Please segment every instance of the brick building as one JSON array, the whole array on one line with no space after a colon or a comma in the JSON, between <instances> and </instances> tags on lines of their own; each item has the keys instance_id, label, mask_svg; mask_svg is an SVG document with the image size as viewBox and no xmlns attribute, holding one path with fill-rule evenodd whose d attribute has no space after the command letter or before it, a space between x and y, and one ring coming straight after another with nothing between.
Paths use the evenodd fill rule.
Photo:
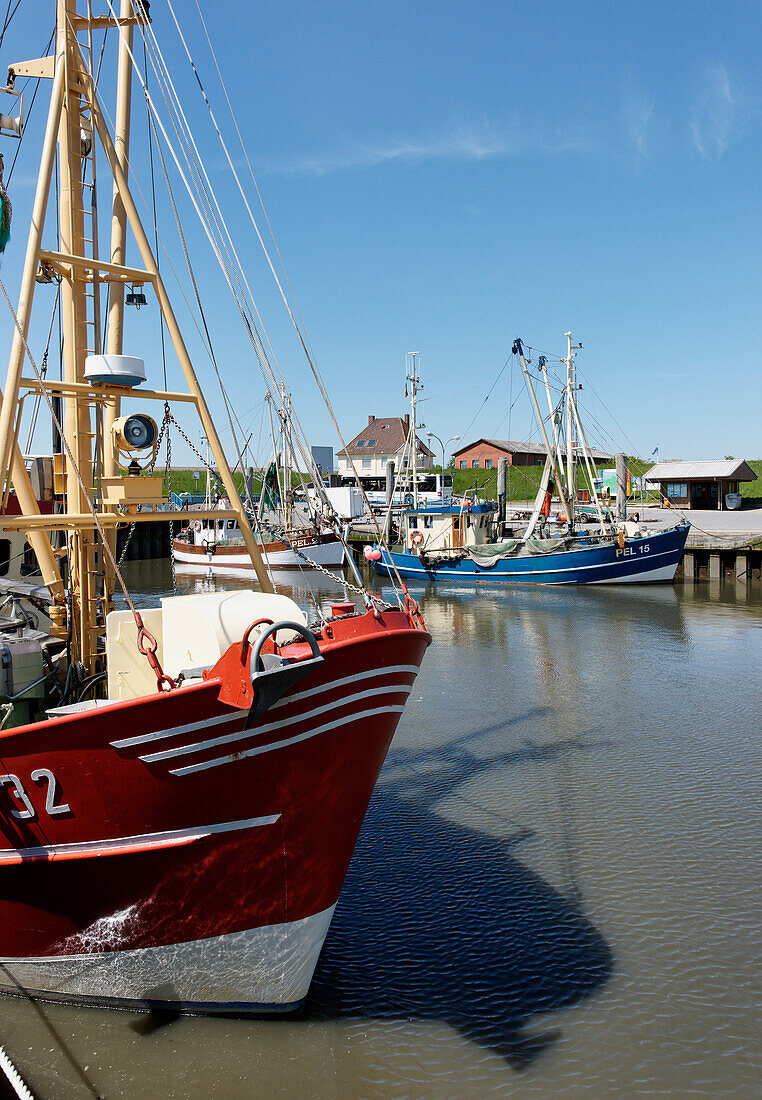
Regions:
<instances>
[{"instance_id":1,"label":"brick building","mask_svg":"<svg viewBox=\"0 0 762 1100\"><path fill-rule=\"evenodd\" d=\"M456 469L486 469L497 468L499 458L506 457L509 465L524 466L544 465L546 452L543 444L482 438L455 451L453 456ZM592 450L591 455L596 464L609 463L613 460L613 456L602 451ZM581 454L579 460L583 461Z\"/></svg>"}]
</instances>

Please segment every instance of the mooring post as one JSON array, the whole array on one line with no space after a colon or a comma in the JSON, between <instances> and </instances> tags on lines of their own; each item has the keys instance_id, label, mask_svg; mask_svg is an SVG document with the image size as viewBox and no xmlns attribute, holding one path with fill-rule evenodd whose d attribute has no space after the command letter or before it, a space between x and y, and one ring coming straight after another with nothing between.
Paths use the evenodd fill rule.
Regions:
<instances>
[{"instance_id":1,"label":"mooring post","mask_svg":"<svg viewBox=\"0 0 762 1100\"><path fill-rule=\"evenodd\" d=\"M386 506L387 510L383 533L385 542L389 542L391 530L393 497L395 478L395 464L393 460L387 462L386 471Z\"/></svg>"},{"instance_id":2,"label":"mooring post","mask_svg":"<svg viewBox=\"0 0 762 1100\"><path fill-rule=\"evenodd\" d=\"M617 517L618 521L622 522L626 520L626 511L627 505L626 488L627 474L626 455L623 453L617 453L615 457L617 506Z\"/></svg>"},{"instance_id":3,"label":"mooring post","mask_svg":"<svg viewBox=\"0 0 762 1100\"><path fill-rule=\"evenodd\" d=\"M499 520L502 524L506 520L507 500L507 474L508 462L507 457L503 456L498 459L497 483L497 487L499 510Z\"/></svg>"}]
</instances>

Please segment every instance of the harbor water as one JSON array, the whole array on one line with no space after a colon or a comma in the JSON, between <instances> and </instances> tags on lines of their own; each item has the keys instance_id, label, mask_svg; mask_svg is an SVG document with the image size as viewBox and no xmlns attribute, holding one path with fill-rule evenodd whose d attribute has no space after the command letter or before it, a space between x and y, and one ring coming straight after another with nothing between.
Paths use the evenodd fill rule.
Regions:
<instances>
[{"instance_id":1,"label":"harbor water","mask_svg":"<svg viewBox=\"0 0 762 1100\"><path fill-rule=\"evenodd\" d=\"M760 1097L762 1093L760 826L762 799L762 594L758 585L724 582L670 587L469 589L412 586L434 639L404 713L368 814L304 1012L293 1019L210 1019L68 1007L19 998L0 997L0 1041L38 1098L232 1098L270 1096L327 1098L580 1097ZM127 563L128 583L144 607L172 586L169 562ZM314 577L312 597L298 574L281 578L281 588L304 606L342 596L340 584ZM246 581L177 571L179 592L246 585Z\"/></svg>"}]
</instances>

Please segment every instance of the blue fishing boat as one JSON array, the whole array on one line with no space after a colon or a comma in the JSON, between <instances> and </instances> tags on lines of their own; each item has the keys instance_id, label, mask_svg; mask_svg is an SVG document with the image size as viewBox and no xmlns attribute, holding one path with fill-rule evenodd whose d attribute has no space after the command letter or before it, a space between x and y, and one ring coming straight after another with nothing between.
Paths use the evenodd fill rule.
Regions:
<instances>
[{"instance_id":1,"label":"blue fishing boat","mask_svg":"<svg viewBox=\"0 0 762 1100\"><path fill-rule=\"evenodd\" d=\"M639 517L626 518L626 456L617 456L617 514L602 502L595 486L601 483L579 414L575 358L582 345L572 345L571 333L567 333L566 380L558 405L553 404L546 356L539 356L537 370L544 385L548 406L547 416L541 414L529 368L531 361L518 338L512 348L520 362L546 451L545 465L532 512L519 530L506 523L506 488L498 476L498 503L464 499L417 506L402 513L399 522L399 541L394 545L379 544L366 547L365 555L377 573L429 581L558 584L607 584L672 582L684 548L691 524L683 520L671 527L648 531L639 525ZM584 462L589 488L583 490L585 504L578 501L577 476ZM415 396L418 379L413 373L413 423L415 428ZM553 497L558 499L560 510L551 518Z\"/></svg>"},{"instance_id":2,"label":"blue fishing boat","mask_svg":"<svg viewBox=\"0 0 762 1100\"><path fill-rule=\"evenodd\" d=\"M631 524L631 534L621 531L622 537L596 533L522 540L512 539L492 544L476 540L490 529L496 509L487 503L470 506L432 506L404 513L405 546L400 549L375 547L368 556L376 573L430 581L458 581L471 583L612 584L672 581L684 548L690 525L684 522L669 529L646 533ZM448 526L457 545L443 546Z\"/></svg>"}]
</instances>

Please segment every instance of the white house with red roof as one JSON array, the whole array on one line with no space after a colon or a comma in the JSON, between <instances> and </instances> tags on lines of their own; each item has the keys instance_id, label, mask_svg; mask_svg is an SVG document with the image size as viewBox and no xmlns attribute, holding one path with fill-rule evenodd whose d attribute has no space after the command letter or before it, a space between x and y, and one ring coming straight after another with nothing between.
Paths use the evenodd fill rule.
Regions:
<instances>
[{"instance_id":1,"label":"white house with red roof","mask_svg":"<svg viewBox=\"0 0 762 1100\"><path fill-rule=\"evenodd\" d=\"M403 417L379 418L370 415L367 426L337 454L339 475L351 475L350 459L359 475L370 476L385 476L387 464L392 459L395 463L395 469L400 470L406 460L406 443L410 430L409 414ZM431 469L433 465L434 455L428 446L416 437L417 451L416 466L420 470Z\"/></svg>"}]
</instances>

